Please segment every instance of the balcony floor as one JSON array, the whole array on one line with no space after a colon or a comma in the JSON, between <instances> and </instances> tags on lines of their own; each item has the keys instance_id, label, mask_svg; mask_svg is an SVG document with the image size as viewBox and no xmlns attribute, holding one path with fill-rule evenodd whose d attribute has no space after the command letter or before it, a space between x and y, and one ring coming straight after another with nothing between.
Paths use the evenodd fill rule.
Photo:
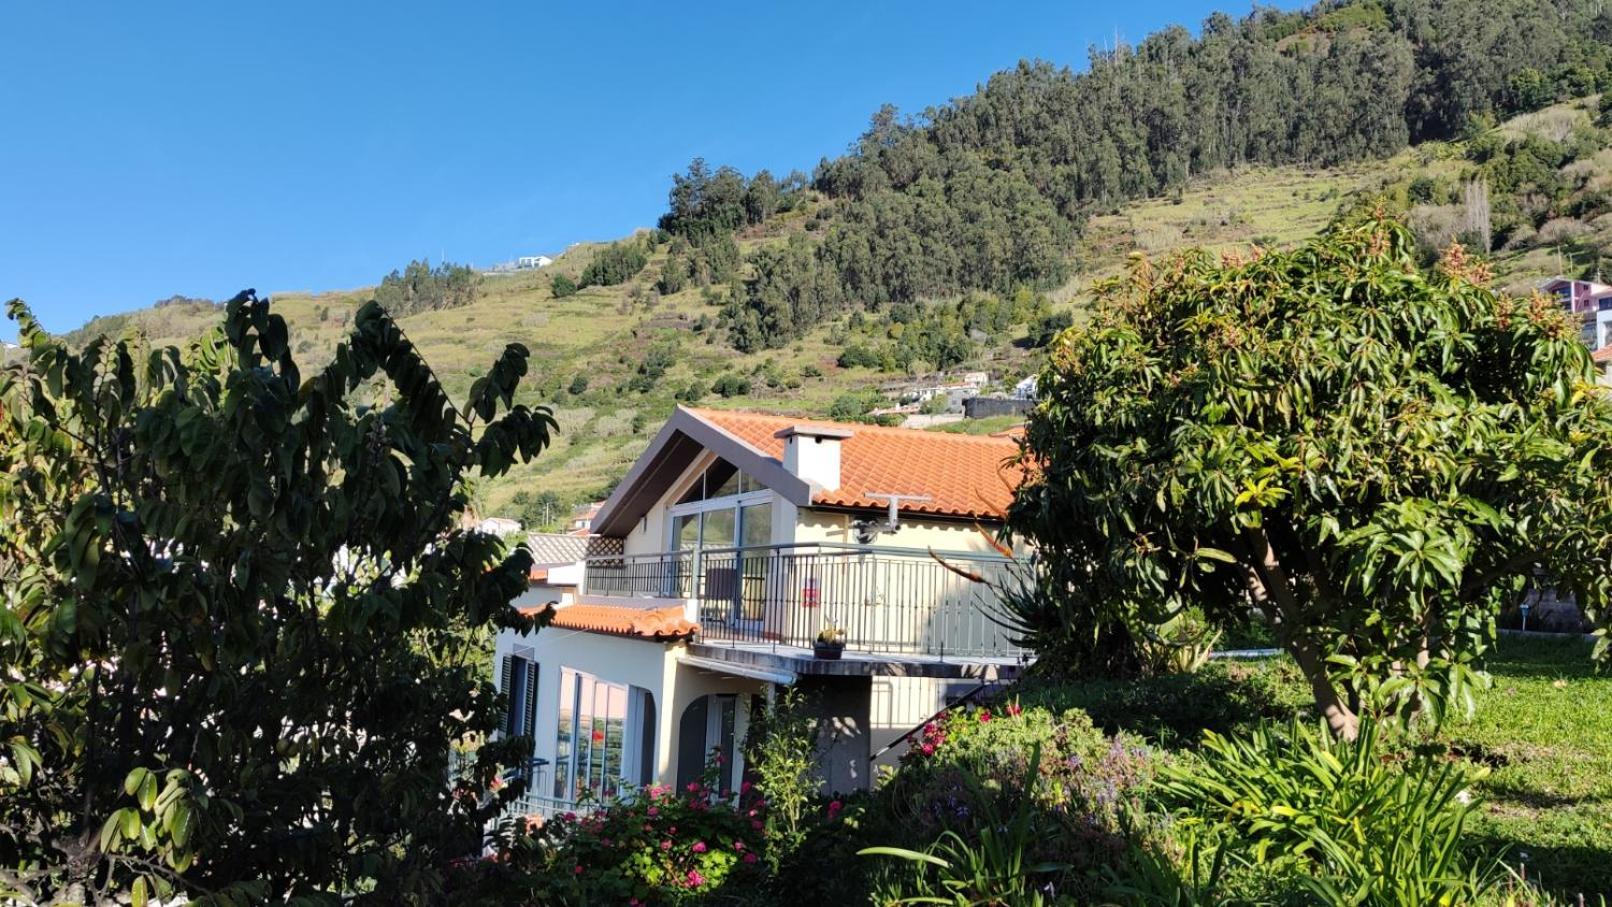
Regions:
<instances>
[{"instance_id":1,"label":"balcony floor","mask_svg":"<svg viewBox=\"0 0 1612 907\"><path fill-rule=\"evenodd\" d=\"M730 664L737 668L783 675L806 676L900 676L992 681L1016 679L1029 664L1015 657L1001 656L941 656L920 654L870 653L847 649L839 660L817 659L810 648L767 642L711 641L688 643L687 654L699 659Z\"/></svg>"}]
</instances>

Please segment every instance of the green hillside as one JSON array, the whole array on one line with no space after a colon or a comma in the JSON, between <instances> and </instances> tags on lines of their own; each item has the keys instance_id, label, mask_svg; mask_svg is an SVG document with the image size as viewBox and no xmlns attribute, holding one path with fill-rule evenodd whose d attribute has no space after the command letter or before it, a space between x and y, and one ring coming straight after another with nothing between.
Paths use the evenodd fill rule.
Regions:
<instances>
[{"instance_id":1,"label":"green hillside","mask_svg":"<svg viewBox=\"0 0 1612 907\"><path fill-rule=\"evenodd\" d=\"M663 296L656 289L673 247L672 239L645 231L635 241L654 246L643 269L620 285L588 287L558 300L550 287L555 274L578 280L606 244L576 245L544 271L481 276L470 304L403 316L401 323L454 393L461 395L508 341L530 346L534 376L527 402L552 405L562 430L552 451L478 492L483 513L539 519L546 499L551 514L605 492L647 444L658 424L679 401L815 414L847 414L846 395L863 394L853 409L866 408L878 386L933 367L932 362L841 366L845 350L890 348L917 322L896 320L900 313L844 312L780 348L746 353L733 348L718 322L732 285L690 286ZM1519 202L1561 210L1494 253L1497 282L1523 292L1536 279L1565 270L1579 273L1612 256L1612 215L1604 210L1612 188L1612 130L1593 126L1599 102L1592 96L1515 118L1467 141L1424 143L1383 160L1327 168L1250 166L1202 178L1170 196L1129 203L1089 219L1071 256L1078 264L1072 277L1047 293L1020 293L1023 312L1081 312L1092 281L1120 273L1131 253L1161 254L1191 245L1228 249L1299 242L1350 205L1383 203L1404 211L1427 235L1430 250L1453 237L1448 224L1460 220L1462 186L1506 154L1494 147L1540 145L1567 157L1511 190ZM374 289L324 293L277 293L272 305L289 320L300 360L320 362L344 334L351 315ZM142 332L154 343L180 344L217 323L218 313L211 305L180 302L94 320L79 334ZM1022 319L967 338L952 369L986 368L1003 387L1035 369L1039 354L1026 343L1033 325ZM807 190L795 211L740 234L740 253L784 245L811 222L824 200ZM975 292L933 300L930 311L1011 302ZM655 354L668 363L658 378L644 373L640 365ZM1548 177L1557 197L1547 203L1537 182ZM1492 218L1513 203L1495 193ZM712 389L721 382L736 395L726 398Z\"/></svg>"}]
</instances>

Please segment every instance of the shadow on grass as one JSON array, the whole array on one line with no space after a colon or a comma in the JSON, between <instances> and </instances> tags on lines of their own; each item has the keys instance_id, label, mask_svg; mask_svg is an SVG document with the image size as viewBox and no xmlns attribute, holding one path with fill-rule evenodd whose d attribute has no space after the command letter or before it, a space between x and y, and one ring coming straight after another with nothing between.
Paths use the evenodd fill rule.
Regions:
<instances>
[{"instance_id":1,"label":"shadow on grass","mask_svg":"<svg viewBox=\"0 0 1612 907\"><path fill-rule=\"evenodd\" d=\"M1468 852L1477 858L1498 856L1513 871L1529 882L1570 903L1580 894L1593 904L1598 896L1612 897L1612 853L1597 847L1573 845L1554 846L1531 844L1503 836L1489 835L1472 835L1466 843Z\"/></svg>"}]
</instances>

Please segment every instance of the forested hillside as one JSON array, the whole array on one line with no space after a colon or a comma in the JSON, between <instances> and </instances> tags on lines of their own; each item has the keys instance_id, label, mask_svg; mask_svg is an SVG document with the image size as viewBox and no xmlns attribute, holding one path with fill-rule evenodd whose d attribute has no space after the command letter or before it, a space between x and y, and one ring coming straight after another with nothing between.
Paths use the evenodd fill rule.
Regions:
<instances>
[{"instance_id":1,"label":"forested hillside","mask_svg":"<svg viewBox=\"0 0 1612 907\"><path fill-rule=\"evenodd\" d=\"M973 94L906 119L887 106L846 155L820 163L810 185L828 200L805 226L812 237L756 253L754 274L731 294L723 319L733 345L743 350L782 346L825 318L849 309L874 308L977 290L1006 294L1020 287L1054 289L1080 268L1076 241L1087 218L1129 201L1177 192L1197 175L1253 165L1329 166L1393 155L1412 141L1448 140L1493 126L1496 119L1594 92L1612 80L1612 12L1602 0L1351 0L1292 13L1263 9L1239 21L1221 13L1208 18L1196 40L1184 27L1167 28L1136 45L1092 52L1085 72L1028 62L992 77ZM688 244L692 260L757 218L742 175L696 162L675 184L662 226Z\"/></svg>"},{"instance_id":2,"label":"forested hillside","mask_svg":"<svg viewBox=\"0 0 1612 907\"><path fill-rule=\"evenodd\" d=\"M521 402L553 405L561 428L550 452L478 491L480 510L538 523L608 490L677 402L859 417L881 401L880 385L946 369L985 369L1000 388L1035 370L1042 345L1081 314L1092 281L1119 273L1127 256L1193 246L1226 248L1297 243L1353 204L1384 205L1407 216L1430 257L1454 238L1490 255L1500 281L1519 289L1550 273L1612 273L1612 102L1596 95L1612 84L1612 12L1596 0L1366 1L1290 13L1262 11L1244 19L1212 16L1196 39L1179 27L1094 57L1083 73L1032 62L991 77L977 92L909 119L883 109L845 155L824 160L812 175L745 174L697 162L673 180L661 226L611 243L578 245L543 271L481 275L461 266L413 262L361 290L274 294L305 370L330 354L362 300L377 298L394 313L452 392L462 399L482 366L513 340L531 347L533 375ZM157 343L182 343L219 322L219 310L208 300L178 299L88 324L79 335L140 331Z\"/></svg>"}]
</instances>

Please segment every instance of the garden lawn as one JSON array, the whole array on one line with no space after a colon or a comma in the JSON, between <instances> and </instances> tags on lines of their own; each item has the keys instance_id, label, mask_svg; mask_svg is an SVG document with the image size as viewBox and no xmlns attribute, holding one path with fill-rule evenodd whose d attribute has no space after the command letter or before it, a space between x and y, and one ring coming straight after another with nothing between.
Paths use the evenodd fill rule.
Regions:
<instances>
[{"instance_id":1,"label":"garden lawn","mask_svg":"<svg viewBox=\"0 0 1612 907\"><path fill-rule=\"evenodd\" d=\"M1481 698L1473 721L1451 726L1449 736L1469 758L1490 765L1492 773L1482 784L1486 802L1480 819L1469 832L1479 846L1507 849L1507 863L1524 865L1529 878L1539 880L1547 889L1564 894L1612 895L1612 676L1598 672L1590 660L1591 644L1576 640L1506 637L1489 665L1495 684Z\"/></svg>"}]
</instances>

